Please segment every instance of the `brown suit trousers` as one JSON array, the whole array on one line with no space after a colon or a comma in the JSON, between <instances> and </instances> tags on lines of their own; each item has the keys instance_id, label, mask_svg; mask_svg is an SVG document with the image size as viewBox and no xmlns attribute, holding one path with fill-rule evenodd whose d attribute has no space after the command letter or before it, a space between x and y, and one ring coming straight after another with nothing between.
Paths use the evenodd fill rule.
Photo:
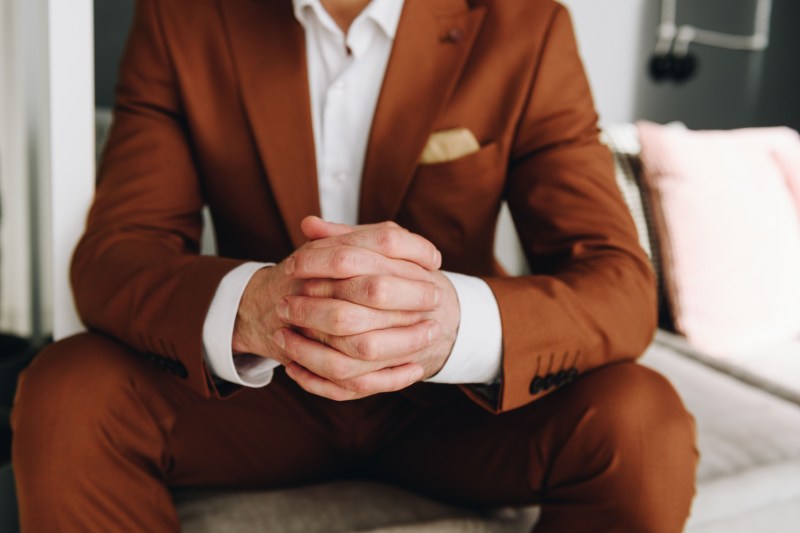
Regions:
<instances>
[{"instance_id":1,"label":"brown suit trousers","mask_svg":"<svg viewBox=\"0 0 800 533\"><path fill-rule=\"evenodd\" d=\"M44 532L178 531L179 526L168 487L261 488L283 487L354 476L385 481L447 502L474 507L542 504L542 517L536 532L679 532L686 520L693 494L696 459L693 422L666 379L635 363L620 363L592 371L532 405L497 415L470 401L457 386L432 385L436 394L387 394L342 404L307 394L279 370L267 388L247 390L226 400L204 398L118 342L90 333L56 343L41 354L22 378L14 417L14 464L17 476L23 531Z\"/></svg>"}]
</instances>

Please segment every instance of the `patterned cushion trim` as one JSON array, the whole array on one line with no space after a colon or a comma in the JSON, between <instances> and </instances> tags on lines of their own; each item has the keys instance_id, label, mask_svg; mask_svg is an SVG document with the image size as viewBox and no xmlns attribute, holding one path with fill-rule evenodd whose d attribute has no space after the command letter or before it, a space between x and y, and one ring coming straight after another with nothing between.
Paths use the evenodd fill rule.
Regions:
<instances>
[{"instance_id":1,"label":"patterned cushion trim","mask_svg":"<svg viewBox=\"0 0 800 533\"><path fill-rule=\"evenodd\" d=\"M602 133L602 140L610 149L614 158L617 182L623 197L627 204L637 229L641 246L649 256L658 281L659 307L659 326L663 329L673 331L671 317L664 289L664 285L661 253L654 224L654 212L645 189L640 158L641 149L637 127L632 123L607 126Z\"/></svg>"}]
</instances>

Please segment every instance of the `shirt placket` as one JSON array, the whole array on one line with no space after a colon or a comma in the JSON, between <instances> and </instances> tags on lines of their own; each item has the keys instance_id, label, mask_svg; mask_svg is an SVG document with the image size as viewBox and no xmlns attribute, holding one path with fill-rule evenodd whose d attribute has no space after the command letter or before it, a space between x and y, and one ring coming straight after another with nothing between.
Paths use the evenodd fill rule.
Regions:
<instances>
[{"instance_id":1,"label":"shirt placket","mask_svg":"<svg viewBox=\"0 0 800 533\"><path fill-rule=\"evenodd\" d=\"M358 90L353 84L353 64L360 55L354 51L349 56L343 36L339 37L336 49L338 54L336 63L330 71L330 83L325 94L325 103L323 113L323 156L325 179L325 187L322 193L326 195L325 202L331 201L330 206L337 205L329 211L337 214L336 221L351 224L357 223L358 186L359 176L355 175L357 171L353 166L356 156L356 149L360 140L355 137L362 125L354 123L359 115L355 112L357 108ZM356 36L358 31L365 31L365 27L355 27L351 30Z\"/></svg>"}]
</instances>

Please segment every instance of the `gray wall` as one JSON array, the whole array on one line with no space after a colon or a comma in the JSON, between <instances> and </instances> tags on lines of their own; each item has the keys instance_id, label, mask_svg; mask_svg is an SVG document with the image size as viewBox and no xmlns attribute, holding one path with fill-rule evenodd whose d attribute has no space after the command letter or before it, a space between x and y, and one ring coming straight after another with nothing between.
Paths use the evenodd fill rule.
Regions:
<instances>
[{"instance_id":1,"label":"gray wall","mask_svg":"<svg viewBox=\"0 0 800 533\"><path fill-rule=\"evenodd\" d=\"M773 38L774 48L765 55L764 76L755 123L757 125L787 124L800 131L800 30L800 0L777 0L773 17Z\"/></svg>"},{"instance_id":2,"label":"gray wall","mask_svg":"<svg viewBox=\"0 0 800 533\"><path fill-rule=\"evenodd\" d=\"M641 52L635 80L593 79L595 85L636 84L634 116L659 122L682 121L693 128L730 128L750 126L788 125L800 130L800 7L800 0L774 0L771 48L763 53L741 52L694 46L692 51L699 57L700 69L696 77L682 85L653 83L646 74L647 65L655 38L660 1L646 0L641 28L645 47ZM109 106L113 100L113 89L117 74L117 65L131 17L134 0L95 0L95 26L97 71L96 92L98 105ZM679 7L679 22L717 30L744 33L751 32L755 0L681 0ZM589 8L576 1L570 3L577 17ZM598 23L610 25L618 18L613 9L608 9L608 21ZM608 70L588 64L594 78ZM605 40L613 35L604 35Z\"/></svg>"},{"instance_id":3,"label":"gray wall","mask_svg":"<svg viewBox=\"0 0 800 533\"><path fill-rule=\"evenodd\" d=\"M642 64L637 93L636 116L659 122L682 121L692 128L731 128L753 126L788 125L800 130L800 38L800 0L773 0L772 39L770 48L764 53L732 51L693 45L692 52L699 58L699 70L695 78L681 85L653 82L644 74L646 65ZM679 22L714 30L745 34L752 33L755 0L707 0L701 1L683 0L679 6ZM647 9L645 27L653 28L653 45L658 18L659 2L651 1Z\"/></svg>"},{"instance_id":4,"label":"gray wall","mask_svg":"<svg viewBox=\"0 0 800 533\"><path fill-rule=\"evenodd\" d=\"M95 86L96 102L98 106L107 107L111 106L113 102L113 93L117 77L119 59L123 48L132 16L134 0L95 0L94 5L95 27L95 51L96 73Z\"/></svg>"}]
</instances>

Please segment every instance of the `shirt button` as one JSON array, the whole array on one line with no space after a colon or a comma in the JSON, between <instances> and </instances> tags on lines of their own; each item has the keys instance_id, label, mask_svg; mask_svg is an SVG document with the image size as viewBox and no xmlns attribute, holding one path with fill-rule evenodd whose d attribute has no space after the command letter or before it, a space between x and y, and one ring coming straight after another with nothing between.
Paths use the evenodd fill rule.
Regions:
<instances>
[{"instance_id":1,"label":"shirt button","mask_svg":"<svg viewBox=\"0 0 800 533\"><path fill-rule=\"evenodd\" d=\"M339 172L334 174L334 180L338 183L343 183L347 181L348 177L347 173L343 172Z\"/></svg>"}]
</instances>

